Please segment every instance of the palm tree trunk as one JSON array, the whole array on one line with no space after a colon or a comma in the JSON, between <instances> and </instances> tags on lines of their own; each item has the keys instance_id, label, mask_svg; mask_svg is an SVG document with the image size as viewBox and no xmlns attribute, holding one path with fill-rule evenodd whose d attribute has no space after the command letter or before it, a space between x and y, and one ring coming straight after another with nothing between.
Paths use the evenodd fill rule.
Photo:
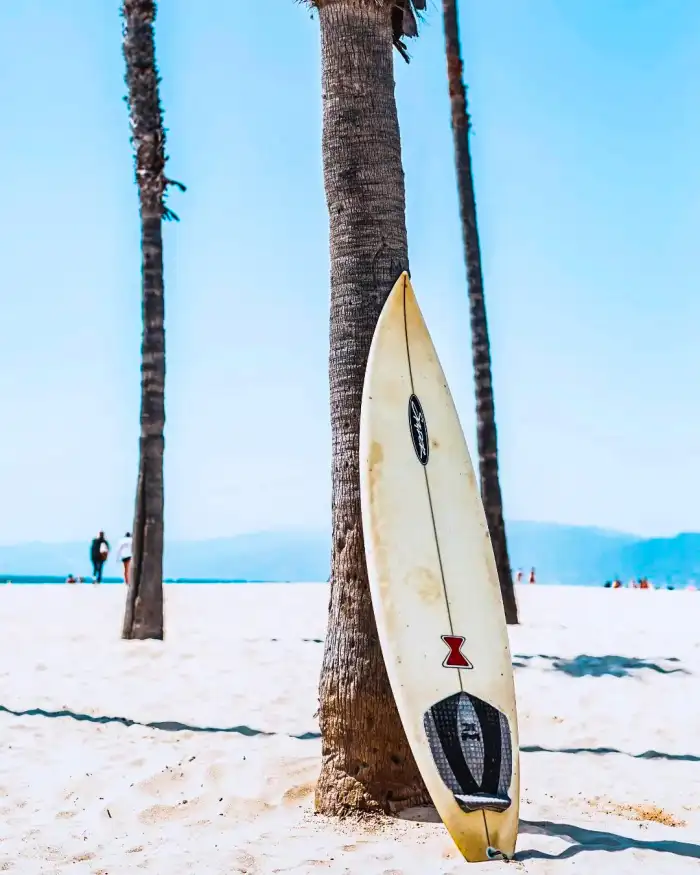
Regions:
<instances>
[{"instance_id":1,"label":"palm tree trunk","mask_svg":"<svg viewBox=\"0 0 700 875\"><path fill-rule=\"evenodd\" d=\"M165 347L162 233L163 199L165 188L165 137L159 96L153 25L156 13L155 0L124 0L122 13L124 20L123 44L131 128L140 206L142 266L142 315L143 319L139 464L133 533L133 555L122 634L122 638L163 638L163 490Z\"/></svg>"},{"instance_id":2,"label":"palm tree trunk","mask_svg":"<svg viewBox=\"0 0 700 875\"><path fill-rule=\"evenodd\" d=\"M391 3L362 3L355 0L337 0L319 7L322 48L323 154L325 187L330 223L331 295L329 368L332 435L332 547L329 616L320 685L320 725L322 736L322 767L316 791L316 810L329 815L341 815L354 810L396 810L426 801L426 792L409 748L392 695L379 644L369 590L361 522L359 478L359 421L364 375L370 344L381 308L395 280L408 265L403 168L393 77Z\"/></svg>"},{"instance_id":3,"label":"palm tree trunk","mask_svg":"<svg viewBox=\"0 0 700 875\"><path fill-rule=\"evenodd\" d=\"M508 552L498 469L498 451L489 338L483 287L483 279L469 141L470 122L462 73L463 69L458 23L457 0L443 0L443 10L448 80L460 209L467 272L475 385L477 428L477 439L481 493L495 556L506 619L509 624L517 624L518 616Z\"/></svg>"}]
</instances>

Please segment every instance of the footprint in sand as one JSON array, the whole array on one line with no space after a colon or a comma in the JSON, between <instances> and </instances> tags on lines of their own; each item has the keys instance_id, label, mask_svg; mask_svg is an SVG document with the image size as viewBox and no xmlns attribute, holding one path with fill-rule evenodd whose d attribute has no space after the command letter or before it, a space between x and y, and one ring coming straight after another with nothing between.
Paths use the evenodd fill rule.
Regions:
<instances>
[{"instance_id":1,"label":"footprint in sand","mask_svg":"<svg viewBox=\"0 0 700 875\"><path fill-rule=\"evenodd\" d=\"M194 799L184 799L178 803L169 805L163 804L154 805L141 810L138 815L138 820L142 823L148 825L154 825L159 823L185 820L189 820L203 809L203 799L195 797Z\"/></svg>"}]
</instances>

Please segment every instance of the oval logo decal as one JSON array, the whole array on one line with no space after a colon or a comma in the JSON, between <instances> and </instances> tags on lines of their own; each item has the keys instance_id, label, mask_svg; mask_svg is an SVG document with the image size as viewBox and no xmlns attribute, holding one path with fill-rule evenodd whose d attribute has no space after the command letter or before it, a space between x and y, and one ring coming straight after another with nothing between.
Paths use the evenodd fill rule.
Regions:
<instances>
[{"instance_id":1,"label":"oval logo decal","mask_svg":"<svg viewBox=\"0 0 700 875\"><path fill-rule=\"evenodd\" d=\"M414 450L419 461L423 466L427 465L429 456L429 447L427 426L424 413L420 401L416 396L412 394L409 399L408 412L410 429Z\"/></svg>"}]
</instances>

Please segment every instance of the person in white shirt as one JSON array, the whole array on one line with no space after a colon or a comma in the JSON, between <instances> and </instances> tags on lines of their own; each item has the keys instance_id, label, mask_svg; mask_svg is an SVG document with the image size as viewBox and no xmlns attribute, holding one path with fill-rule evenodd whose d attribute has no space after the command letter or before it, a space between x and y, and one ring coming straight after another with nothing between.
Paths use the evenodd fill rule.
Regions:
<instances>
[{"instance_id":1,"label":"person in white shirt","mask_svg":"<svg viewBox=\"0 0 700 875\"><path fill-rule=\"evenodd\" d=\"M132 556L132 535L128 531L120 542L117 549L117 556L121 561L123 565L123 574L125 584L129 585L129 575Z\"/></svg>"}]
</instances>

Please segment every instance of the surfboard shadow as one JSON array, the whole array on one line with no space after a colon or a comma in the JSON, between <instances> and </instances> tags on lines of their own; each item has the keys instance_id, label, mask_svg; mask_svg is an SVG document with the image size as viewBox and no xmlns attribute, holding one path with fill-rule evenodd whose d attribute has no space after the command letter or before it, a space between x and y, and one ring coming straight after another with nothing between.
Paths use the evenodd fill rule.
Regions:
<instances>
[{"instance_id":1,"label":"surfboard shadow","mask_svg":"<svg viewBox=\"0 0 700 875\"><path fill-rule=\"evenodd\" d=\"M582 654L570 659L544 654L513 654L513 667L518 668L526 668L534 660L542 660L550 663L553 670L562 672L572 677L601 677L605 676L620 677L634 677L633 672L646 670L666 675L675 674L692 674L684 667L667 668L657 662L639 658L613 655L594 656ZM680 661L677 657L662 658L662 662L675 663Z\"/></svg>"},{"instance_id":2,"label":"surfboard shadow","mask_svg":"<svg viewBox=\"0 0 700 875\"><path fill-rule=\"evenodd\" d=\"M186 732L237 734L248 737L285 735L300 740L309 740L321 738L320 732L307 732L300 734L279 733L258 729L244 725L225 727L197 726L174 721L157 721L145 723L123 717L89 715L68 710L50 711L39 708L17 711L0 704L0 712L19 717L40 717L53 719L62 718L102 725L111 724L117 724L127 727L137 726L170 732Z\"/></svg>"},{"instance_id":3,"label":"surfboard shadow","mask_svg":"<svg viewBox=\"0 0 700 875\"><path fill-rule=\"evenodd\" d=\"M568 859L582 853L595 851L616 852L630 849L655 851L700 860L700 845L674 840L646 841L604 831L580 827L570 824L545 821L520 821L519 827L520 834L540 835L558 837L571 840L572 844L560 853L552 854L534 849L527 849L516 852L513 859L520 862L537 859L559 860Z\"/></svg>"}]
</instances>

